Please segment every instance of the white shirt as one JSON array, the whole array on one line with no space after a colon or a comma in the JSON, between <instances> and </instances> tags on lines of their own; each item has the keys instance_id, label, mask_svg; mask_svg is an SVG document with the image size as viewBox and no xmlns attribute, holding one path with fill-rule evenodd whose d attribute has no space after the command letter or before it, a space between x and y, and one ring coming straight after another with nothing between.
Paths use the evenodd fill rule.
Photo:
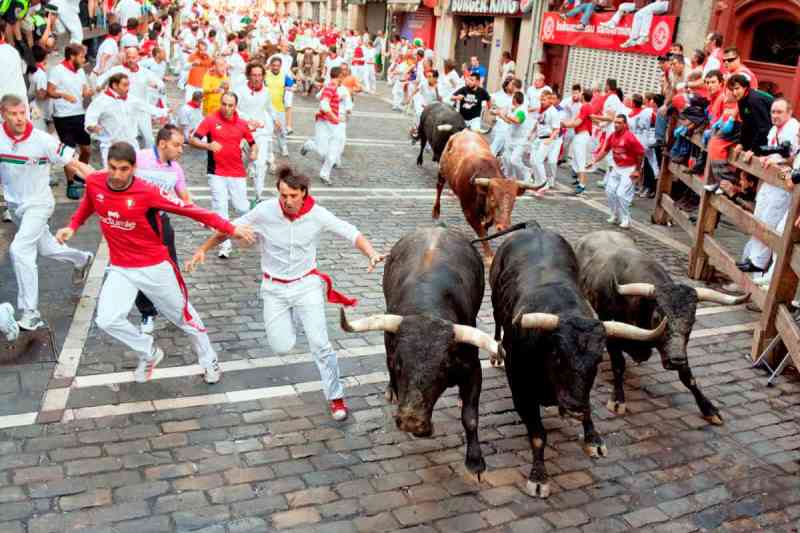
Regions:
<instances>
[{"instance_id":1,"label":"white shirt","mask_svg":"<svg viewBox=\"0 0 800 533\"><path fill-rule=\"evenodd\" d=\"M55 202L50 186L50 164L65 165L71 161L76 153L74 149L61 143L54 136L35 128L26 140L16 143L0 127L0 177L6 201L18 207L17 211L33 205L53 206Z\"/></svg>"},{"instance_id":2,"label":"white shirt","mask_svg":"<svg viewBox=\"0 0 800 533\"><path fill-rule=\"evenodd\" d=\"M653 121L653 116L655 111L651 108L645 106L639 114L632 118L629 118L629 127L631 131L645 148L649 147L650 143L648 140L649 137L654 136L654 131L655 127Z\"/></svg>"},{"instance_id":3,"label":"white shirt","mask_svg":"<svg viewBox=\"0 0 800 533\"><path fill-rule=\"evenodd\" d=\"M135 102L144 104L148 103L149 93L154 90L161 92L164 88L163 80L147 69L140 66L137 72L133 72L124 65L116 65L108 70L97 79L98 86L105 85L109 77L117 73L124 73L128 75L130 83L129 95L134 98ZM150 112L150 109L142 107L140 111Z\"/></svg>"},{"instance_id":4,"label":"white shirt","mask_svg":"<svg viewBox=\"0 0 800 533\"><path fill-rule=\"evenodd\" d=\"M623 104L617 95L612 93L606 99L603 108L603 115L607 116L612 113L615 118L619 114L623 114L628 115L629 111ZM605 124L604 128L607 133L614 133L614 125L613 120Z\"/></svg>"},{"instance_id":5,"label":"white shirt","mask_svg":"<svg viewBox=\"0 0 800 533\"><path fill-rule=\"evenodd\" d=\"M513 60L501 65L501 81L506 79L510 74L510 73L516 69L516 65Z\"/></svg>"},{"instance_id":6,"label":"white shirt","mask_svg":"<svg viewBox=\"0 0 800 533\"><path fill-rule=\"evenodd\" d=\"M325 77L326 83L330 81L330 72L333 67L344 65L345 61L343 57L337 56L333 58L326 58L325 63Z\"/></svg>"},{"instance_id":7,"label":"white shirt","mask_svg":"<svg viewBox=\"0 0 800 533\"><path fill-rule=\"evenodd\" d=\"M137 114L146 109L152 116L166 116L167 109L157 108L139 100L131 94L125 100L114 97L103 92L94 98L87 109L84 123L87 130L94 126L99 126L103 129L97 136L101 143L109 143L119 141L127 141L137 148L138 120Z\"/></svg>"},{"instance_id":8,"label":"white shirt","mask_svg":"<svg viewBox=\"0 0 800 533\"><path fill-rule=\"evenodd\" d=\"M120 0L114 11L117 14L118 20L123 29L126 28L127 23L130 18L139 18L142 13L142 6L135 0Z\"/></svg>"},{"instance_id":9,"label":"white shirt","mask_svg":"<svg viewBox=\"0 0 800 533\"><path fill-rule=\"evenodd\" d=\"M245 71L246 69L246 63L237 50L228 58L229 74L232 88L238 85L246 83Z\"/></svg>"},{"instance_id":10,"label":"white shirt","mask_svg":"<svg viewBox=\"0 0 800 533\"><path fill-rule=\"evenodd\" d=\"M68 117L81 115L85 113L85 109L83 103L83 88L89 84L82 68L74 72L60 63L50 69L48 77L48 82L54 85L59 92L70 94L76 98L75 103L72 103L63 98L58 98L53 100L53 117Z\"/></svg>"},{"instance_id":11,"label":"white shirt","mask_svg":"<svg viewBox=\"0 0 800 533\"><path fill-rule=\"evenodd\" d=\"M271 101L271 96L265 83L260 91L254 92L245 83L234 87L233 91L238 97L237 111L243 120L260 122L263 126L253 131L253 135L266 135L271 136L273 131L274 125L272 114Z\"/></svg>"},{"instance_id":12,"label":"white shirt","mask_svg":"<svg viewBox=\"0 0 800 533\"><path fill-rule=\"evenodd\" d=\"M537 120L537 126L536 137L538 138L549 137L553 131L560 129L561 117L561 112L556 107L551 105L544 112L540 114Z\"/></svg>"},{"instance_id":13,"label":"white shirt","mask_svg":"<svg viewBox=\"0 0 800 533\"><path fill-rule=\"evenodd\" d=\"M526 93L526 101L528 108L529 116L533 117L535 120L538 116L541 105L540 100L541 93L546 90L552 92L552 89L547 85L542 86L544 87L538 88L531 86L529 87Z\"/></svg>"},{"instance_id":14,"label":"white shirt","mask_svg":"<svg viewBox=\"0 0 800 533\"><path fill-rule=\"evenodd\" d=\"M98 48L97 55L98 59L94 69L94 73L101 74L110 67L116 64L119 53L119 45L115 39L111 38L105 38Z\"/></svg>"},{"instance_id":15,"label":"white shirt","mask_svg":"<svg viewBox=\"0 0 800 533\"><path fill-rule=\"evenodd\" d=\"M798 144L798 130L800 130L800 122L796 119L792 117L787 121L779 131L777 127L773 125L768 134L767 141L768 146L778 146L784 142L788 141L791 145L794 153L800 148ZM781 159L779 155L775 154L775 157L779 160Z\"/></svg>"},{"instance_id":16,"label":"white shirt","mask_svg":"<svg viewBox=\"0 0 800 533\"><path fill-rule=\"evenodd\" d=\"M48 82L46 72L40 68L37 69L30 77L31 93L30 98L31 108L36 108L43 119L49 119L52 115L52 100L49 98L43 101L38 101L36 98L36 93L40 90L46 91Z\"/></svg>"},{"instance_id":17,"label":"white shirt","mask_svg":"<svg viewBox=\"0 0 800 533\"><path fill-rule=\"evenodd\" d=\"M14 94L25 100L27 92L23 75L23 63L20 55L14 47L8 44L2 43L0 46L0 65L2 65L3 75L0 79L0 96L7 94Z\"/></svg>"},{"instance_id":18,"label":"white shirt","mask_svg":"<svg viewBox=\"0 0 800 533\"><path fill-rule=\"evenodd\" d=\"M132 34L126 30L122 35L119 42L119 49L123 50L130 47L139 48L140 42L138 35Z\"/></svg>"},{"instance_id":19,"label":"white shirt","mask_svg":"<svg viewBox=\"0 0 800 533\"><path fill-rule=\"evenodd\" d=\"M186 103L178 111L176 119L178 126L182 128L185 139L189 139L198 125L203 120L202 107L194 108Z\"/></svg>"},{"instance_id":20,"label":"white shirt","mask_svg":"<svg viewBox=\"0 0 800 533\"><path fill-rule=\"evenodd\" d=\"M249 224L256 234L261 253L261 268L264 273L279 279L290 280L301 278L317 267L317 250L320 234L324 231L331 231L354 245L360 233L355 226L338 218L325 208L317 204L307 213L294 221L288 220L283 213L277 198L261 202L252 210L236 220L234 224Z\"/></svg>"}]
</instances>

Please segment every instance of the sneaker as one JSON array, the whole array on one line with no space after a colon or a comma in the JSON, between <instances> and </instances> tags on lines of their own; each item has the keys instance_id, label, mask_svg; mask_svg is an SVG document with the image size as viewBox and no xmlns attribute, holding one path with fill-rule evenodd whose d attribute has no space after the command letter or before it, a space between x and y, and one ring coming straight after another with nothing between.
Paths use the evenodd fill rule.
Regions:
<instances>
[{"instance_id":1,"label":"sneaker","mask_svg":"<svg viewBox=\"0 0 800 533\"><path fill-rule=\"evenodd\" d=\"M4 221L2 222L13 222L10 211L7 209L6 209L3 214L2 220Z\"/></svg>"},{"instance_id":2,"label":"sneaker","mask_svg":"<svg viewBox=\"0 0 800 533\"><path fill-rule=\"evenodd\" d=\"M219 382L221 378L222 372L220 367L218 361L215 360L210 367L206 368L204 372L204 382L210 385L215 384Z\"/></svg>"},{"instance_id":3,"label":"sneaker","mask_svg":"<svg viewBox=\"0 0 800 533\"><path fill-rule=\"evenodd\" d=\"M575 193L576 195L580 195L584 193L586 189L583 185L578 185L575 189Z\"/></svg>"},{"instance_id":4,"label":"sneaker","mask_svg":"<svg viewBox=\"0 0 800 533\"><path fill-rule=\"evenodd\" d=\"M0 304L0 333L4 334L7 341L12 342L17 339L20 329L18 324L15 320L13 306L9 303Z\"/></svg>"},{"instance_id":5,"label":"sneaker","mask_svg":"<svg viewBox=\"0 0 800 533\"><path fill-rule=\"evenodd\" d=\"M82 195L83 187L77 183L73 182L68 184L67 188L66 193L67 198L73 200L80 200Z\"/></svg>"},{"instance_id":6,"label":"sneaker","mask_svg":"<svg viewBox=\"0 0 800 533\"><path fill-rule=\"evenodd\" d=\"M95 258L94 254L89 253L89 257L83 266L79 268L74 268L72 276L72 281L73 285L80 285L85 283L92 265Z\"/></svg>"},{"instance_id":7,"label":"sneaker","mask_svg":"<svg viewBox=\"0 0 800 533\"><path fill-rule=\"evenodd\" d=\"M154 369L162 360L164 356L164 351L154 345L153 346L150 357L146 358L141 358L134 372L134 380L138 383L144 383L151 380Z\"/></svg>"},{"instance_id":8,"label":"sneaker","mask_svg":"<svg viewBox=\"0 0 800 533\"><path fill-rule=\"evenodd\" d=\"M602 22L599 24L599 28L606 30L610 30L615 28L615 25L609 20L610 21Z\"/></svg>"},{"instance_id":9,"label":"sneaker","mask_svg":"<svg viewBox=\"0 0 800 533\"><path fill-rule=\"evenodd\" d=\"M289 157L289 153L288 146L283 146L281 152L282 156L285 157Z\"/></svg>"},{"instance_id":10,"label":"sneaker","mask_svg":"<svg viewBox=\"0 0 800 533\"><path fill-rule=\"evenodd\" d=\"M717 188L714 192L715 195L720 195L724 194L724 192L722 188Z\"/></svg>"},{"instance_id":11,"label":"sneaker","mask_svg":"<svg viewBox=\"0 0 800 533\"><path fill-rule=\"evenodd\" d=\"M605 180L601 180L596 183L597 187L602 188L603 188L607 185L606 184Z\"/></svg>"},{"instance_id":12,"label":"sneaker","mask_svg":"<svg viewBox=\"0 0 800 533\"><path fill-rule=\"evenodd\" d=\"M300 149L300 155L303 156L307 156L308 152L308 150L305 144L303 144Z\"/></svg>"},{"instance_id":13,"label":"sneaker","mask_svg":"<svg viewBox=\"0 0 800 533\"><path fill-rule=\"evenodd\" d=\"M224 259L228 259L230 256L230 250L221 248L218 253L218 257Z\"/></svg>"},{"instance_id":14,"label":"sneaker","mask_svg":"<svg viewBox=\"0 0 800 533\"><path fill-rule=\"evenodd\" d=\"M630 218L628 217L624 217L626 218L623 218L619 225L620 229L629 229L630 227Z\"/></svg>"},{"instance_id":15,"label":"sneaker","mask_svg":"<svg viewBox=\"0 0 800 533\"><path fill-rule=\"evenodd\" d=\"M287 135L292 135L294 132L293 128L289 127L288 127L286 131Z\"/></svg>"},{"instance_id":16,"label":"sneaker","mask_svg":"<svg viewBox=\"0 0 800 533\"><path fill-rule=\"evenodd\" d=\"M630 40L626 41L620 45L620 48L627 49L625 48L629 48L635 46L636 41L633 39L628 39Z\"/></svg>"},{"instance_id":17,"label":"sneaker","mask_svg":"<svg viewBox=\"0 0 800 533\"><path fill-rule=\"evenodd\" d=\"M21 319L18 322L19 328L30 331L35 330L45 325L39 312L36 310L23 310Z\"/></svg>"},{"instance_id":18,"label":"sneaker","mask_svg":"<svg viewBox=\"0 0 800 533\"><path fill-rule=\"evenodd\" d=\"M703 187L705 191L711 192L715 192L720 188L718 184L708 184Z\"/></svg>"},{"instance_id":19,"label":"sneaker","mask_svg":"<svg viewBox=\"0 0 800 533\"><path fill-rule=\"evenodd\" d=\"M616 215L612 214L606 221L607 223L612 224L616 224L620 221L619 220Z\"/></svg>"},{"instance_id":20,"label":"sneaker","mask_svg":"<svg viewBox=\"0 0 800 533\"><path fill-rule=\"evenodd\" d=\"M765 275L761 275L761 276L755 279L754 280L755 285L762 287L768 287L770 283L771 279L769 276Z\"/></svg>"},{"instance_id":21,"label":"sneaker","mask_svg":"<svg viewBox=\"0 0 800 533\"><path fill-rule=\"evenodd\" d=\"M320 179L323 183L327 185L331 185L332 183L331 177L327 176L320 175Z\"/></svg>"},{"instance_id":22,"label":"sneaker","mask_svg":"<svg viewBox=\"0 0 800 533\"><path fill-rule=\"evenodd\" d=\"M154 330L154 326L155 316L143 316L141 320L140 327L140 331L144 334L152 334Z\"/></svg>"},{"instance_id":23,"label":"sneaker","mask_svg":"<svg viewBox=\"0 0 800 533\"><path fill-rule=\"evenodd\" d=\"M330 408L331 414L334 420L341 421L346 419L348 415L347 407L343 399L337 399L330 402Z\"/></svg>"}]
</instances>

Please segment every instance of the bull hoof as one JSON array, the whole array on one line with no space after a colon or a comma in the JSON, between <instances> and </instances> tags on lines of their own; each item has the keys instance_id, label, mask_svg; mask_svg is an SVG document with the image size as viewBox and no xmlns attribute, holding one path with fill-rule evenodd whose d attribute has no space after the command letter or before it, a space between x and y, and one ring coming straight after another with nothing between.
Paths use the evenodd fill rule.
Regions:
<instances>
[{"instance_id":1,"label":"bull hoof","mask_svg":"<svg viewBox=\"0 0 800 533\"><path fill-rule=\"evenodd\" d=\"M602 444L585 444L584 449L585 453L590 457L608 457L608 450L606 445Z\"/></svg>"},{"instance_id":2,"label":"bull hoof","mask_svg":"<svg viewBox=\"0 0 800 533\"><path fill-rule=\"evenodd\" d=\"M541 483L530 481L528 481L526 485L526 490L530 496L539 498L544 499L548 498L550 494L550 489L549 484L545 482Z\"/></svg>"},{"instance_id":3,"label":"bull hoof","mask_svg":"<svg viewBox=\"0 0 800 533\"><path fill-rule=\"evenodd\" d=\"M614 400L608 400L607 405L608 410L618 415L625 415L626 411L626 404L623 402L618 402Z\"/></svg>"},{"instance_id":4,"label":"bull hoof","mask_svg":"<svg viewBox=\"0 0 800 533\"><path fill-rule=\"evenodd\" d=\"M387 403L392 404L397 404L398 402L396 395L391 387L392 386L387 386L386 391L385 389L384 397Z\"/></svg>"},{"instance_id":5,"label":"bull hoof","mask_svg":"<svg viewBox=\"0 0 800 533\"><path fill-rule=\"evenodd\" d=\"M467 472L476 478L478 483L482 482L481 481L481 474L486 471L486 464L483 458L479 456L479 458L475 460L465 459L465 465Z\"/></svg>"},{"instance_id":6,"label":"bull hoof","mask_svg":"<svg viewBox=\"0 0 800 533\"><path fill-rule=\"evenodd\" d=\"M722 415L716 414L712 414L714 415L704 416L702 417L711 424L714 425L720 426L724 425L724 421L721 416Z\"/></svg>"}]
</instances>

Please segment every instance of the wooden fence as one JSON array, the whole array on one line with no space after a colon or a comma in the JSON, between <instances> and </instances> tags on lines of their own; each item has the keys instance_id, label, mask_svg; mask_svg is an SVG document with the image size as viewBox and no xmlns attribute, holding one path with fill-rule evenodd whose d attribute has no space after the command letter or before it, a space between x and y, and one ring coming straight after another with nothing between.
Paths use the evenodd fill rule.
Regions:
<instances>
[{"instance_id":1,"label":"wooden fence","mask_svg":"<svg viewBox=\"0 0 800 533\"><path fill-rule=\"evenodd\" d=\"M692 241L687 275L692 279L709 280L716 269L726 275L751 295L751 299L763 312L755 330L751 351L753 361L760 356L772 338L779 334L796 368L800 368L800 330L789 308L797 288L800 271L800 231L793 224L800 214L800 187L793 187L785 182L780 172L773 168L764 169L756 157L745 163L741 154L736 155L731 152L727 162L771 185L791 191L792 197L786 224L780 235L760 221L725 195L717 195L704 189L706 181L688 173L688 169L672 162L665 156L659 178L653 222L664 225L670 220L685 231ZM750 277L736 266L737 260L720 245L715 233L722 216L745 234L761 241L774 252L775 269L772 281L767 289L756 285ZM688 215L677 208L669 194L676 179L681 181L701 198L696 223L692 223ZM692 143L704 151L700 136L694 136ZM706 165L704 178L708 177L710 170L710 159ZM773 351L769 360L775 362L776 355Z\"/></svg>"}]
</instances>

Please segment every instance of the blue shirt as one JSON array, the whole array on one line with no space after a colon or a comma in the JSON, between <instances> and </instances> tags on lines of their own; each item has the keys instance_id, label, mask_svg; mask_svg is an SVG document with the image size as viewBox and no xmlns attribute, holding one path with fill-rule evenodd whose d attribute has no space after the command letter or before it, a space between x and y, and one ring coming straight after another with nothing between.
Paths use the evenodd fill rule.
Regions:
<instances>
[{"instance_id":1,"label":"blue shirt","mask_svg":"<svg viewBox=\"0 0 800 533\"><path fill-rule=\"evenodd\" d=\"M485 79L487 74L487 71L485 67L481 65L478 65L478 66L470 68L470 72L473 73L477 73L480 77L481 78Z\"/></svg>"}]
</instances>

